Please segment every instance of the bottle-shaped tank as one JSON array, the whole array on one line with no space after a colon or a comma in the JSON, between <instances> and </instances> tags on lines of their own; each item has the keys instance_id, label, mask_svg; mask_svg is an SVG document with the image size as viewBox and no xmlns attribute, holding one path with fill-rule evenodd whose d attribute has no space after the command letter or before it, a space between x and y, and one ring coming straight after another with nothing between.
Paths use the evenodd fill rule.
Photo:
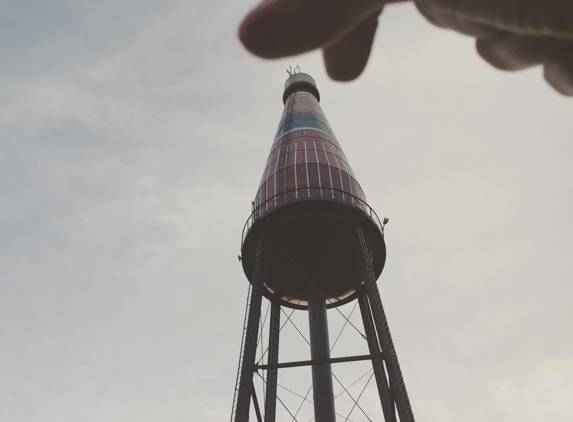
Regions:
<instances>
[{"instance_id":1,"label":"bottle-shaped tank","mask_svg":"<svg viewBox=\"0 0 573 422\"><path fill-rule=\"evenodd\" d=\"M253 211L244 228L242 242L242 265L249 281L253 275L256 240L261 231L265 231L264 254L264 293L267 298L280 301L281 305L305 309L308 304L307 299L313 285L323 294L329 307L337 306L353 299L363 280L356 260L355 227L356 221L362 226L369 244L373 270L378 278L383 269L386 253L380 220L366 202L366 198L334 133L319 104L320 96L314 79L306 73L295 73L286 80L283 96L284 109L279 124L253 205Z\"/></svg>"}]
</instances>

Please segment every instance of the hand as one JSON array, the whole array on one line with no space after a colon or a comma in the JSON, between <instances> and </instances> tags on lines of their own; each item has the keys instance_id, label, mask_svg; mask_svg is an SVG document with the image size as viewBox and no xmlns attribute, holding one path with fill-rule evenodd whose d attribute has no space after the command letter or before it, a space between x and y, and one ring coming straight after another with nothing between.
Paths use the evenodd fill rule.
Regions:
<instances>
[{"instance_id":1,"label":"hand","mask_svg":"<svg viewBox=\"0 0 573 422\"><path fill-rule=\"evenodd\" d=\"M476 37L478 52L487 62L498 68L506 70L518 70L543 64L546 81L564 95L573 95L573 0L414 0L418 9L428 20L436 25ZM240 27L239 36L245 47L255 55L265 58L279 58L298 54L322 47L327 72L335 80L353 80L361 74L368 60L379 16L385 4L398 2L402 0L266 0L247 16Z\"/></svg>"}]
</instances>

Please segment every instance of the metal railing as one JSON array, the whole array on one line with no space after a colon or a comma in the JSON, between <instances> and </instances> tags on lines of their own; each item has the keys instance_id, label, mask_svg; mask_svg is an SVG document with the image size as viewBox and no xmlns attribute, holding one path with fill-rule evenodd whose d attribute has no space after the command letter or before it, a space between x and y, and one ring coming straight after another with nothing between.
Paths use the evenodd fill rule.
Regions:
<instances>
[{"instance_id":1,"label":"metal railing","mask_svg":"<svg viewBox=\"0 0 573 422\"><path fill-rule=\"evenodd\" d=\"M268 212L273 209L288 203L302 200L315 199L331 200L348 204L365 213L375 224L382 233L384 229L384 227L376 213L368 204L365 200L345 191L328 186L314 185L294 188L281 192L267 199L263 202L253 207L252 213L247 220L243 228L241 239L241 251L243 246L245 238L254 223ZM311 196L311 191L318 191L318 195L312 194ZM294 198L290 195L291 193L295 193Z\"/></svg>"}]
</instances>

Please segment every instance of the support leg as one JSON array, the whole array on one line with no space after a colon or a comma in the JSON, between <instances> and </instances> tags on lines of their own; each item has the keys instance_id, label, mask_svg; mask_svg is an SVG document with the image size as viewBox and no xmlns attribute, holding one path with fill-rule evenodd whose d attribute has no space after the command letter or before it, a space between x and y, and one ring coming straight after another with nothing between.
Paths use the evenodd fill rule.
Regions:
<instances>
[{"instance_id":1,"label":"support leg","mask_svg":"<svg viewBox=\"0 0 573 422\"><path fill-rule=\"evenodd\" d=\"M242 354L235 414L234 422L248 422L249 418L250 405L251 395L256 353L262 301L262 259L263 233L258 238L256 253L254 272L252 283L251 295L249 301L249 306L244 342Z\"/></svg>"},{"instance_id":2,"label":"support leg","mask_svg":"<svg viewBox=\"0 0 573 422\"><path fill-rule=\"evenodd\" d=\"M269 341L268 364L278 364L279 348L280 314L281 311L279 303L271 303L270 316ZM275 422L276 414L276 402L278 375L278 368L272 368L267 370L267 386L265 404L265 413L264 422Z\"/></svg>"},{"instance_id":3,"label":"support leg","mask_svg":"<svg viewBox=\"0 0 573 422\"><path fill-rule=\"evenodd\" d=\"M387 367L391 388L391 392L394 399L400 420L400 422L415 422L414 416L412 410L396 353L376 282L376 278L372 266L372 261L369 250L362 227L356 222L356 234L357 250L360 258L359 262L362 271L365 287L372 310L375 326L379 336L379 340Z\"/></svg>"},{"instance_id":4,"label":"support leg","mask_svg":"<svg viewBox=\"0 0 573 422\"><path fill-rule=\"evenodd\" d=\"M394 401L390 394L387 378L384 367L383 358L372 359L373 369L381 403L385 422L395 422L396 418ZM371 309L366 292L358 298L361 313L370 354L373 355L381 352L377 335L374 326Z\"/></svg>"},{"instance_id":5,"label":"support leg","mask_svg":"<svg viewBox=\"0 0 573 422\"><path fill-rule=\"evenodd\" d=\"M260 411L260 407L258 401L258 400L254 386L254 385L251 386L252 398L256 416L257 418L257 422L263 422L263 419Z\"/></svg>"},{"instance_id":6,"label":"support leg","mask_svg":"<svg viewBox=\"0 0 573 422\"><path fill-rule=\"evenodd\" d=\"M330 351L328 329L326 304L323 296L313 287L308 302L310 333L311 360L330 359ZM313 394L314 400L315 422L335 422L335 411L332 379L331 364L312 365Z\"/></svg>"}]
</instances>

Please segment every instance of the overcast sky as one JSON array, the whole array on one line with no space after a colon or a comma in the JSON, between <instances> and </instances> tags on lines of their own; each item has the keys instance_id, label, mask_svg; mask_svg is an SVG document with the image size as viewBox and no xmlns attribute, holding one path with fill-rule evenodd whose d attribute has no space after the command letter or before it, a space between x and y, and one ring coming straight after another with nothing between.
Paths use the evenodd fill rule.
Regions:
<instances>
[{"instance_id":1,"label":"overcast sky","mask_svg":"<svg viewBox=\"0 0 573 422\"><path fill-rule=\"evenodd\" d=\"M258 60L243 50L236 37L237 26L254 1L229 2L105 0L5 1L0 4L0 410L0 420L10 422L226 421L230 415L248 283L237 260L241 235L282 110L282 90L288 66L298 65L317 80L322 106L372 206L380 216L391 218L385 233L389 258L379 283L416 419L429 422L503 422L564 421L573 418L573 270L571 264L573 230L572 101L555 93L543 82L540 68L512 75L492 69L478 58L471 39L432 27L409 5L389 6L383 15L369 65L360 79L344 85L327 80L319 52L274 62ZM308 358L306 349L287 346L301 340L291 328L280 360ZM332 355L346 355L363 340L352 331L344 333ZM309 386L284 372L278 382L303 395ZM373 420L383 419L372 393L363 405ZM335 366L348 385L362 372ZM331 310L333 338L341 316ZM290 401L287 390L278 390L281 397ZM303 328L305 314L296 313ZM358 410L350 419L361 421Z\"/></svg>"}]
</instances>

